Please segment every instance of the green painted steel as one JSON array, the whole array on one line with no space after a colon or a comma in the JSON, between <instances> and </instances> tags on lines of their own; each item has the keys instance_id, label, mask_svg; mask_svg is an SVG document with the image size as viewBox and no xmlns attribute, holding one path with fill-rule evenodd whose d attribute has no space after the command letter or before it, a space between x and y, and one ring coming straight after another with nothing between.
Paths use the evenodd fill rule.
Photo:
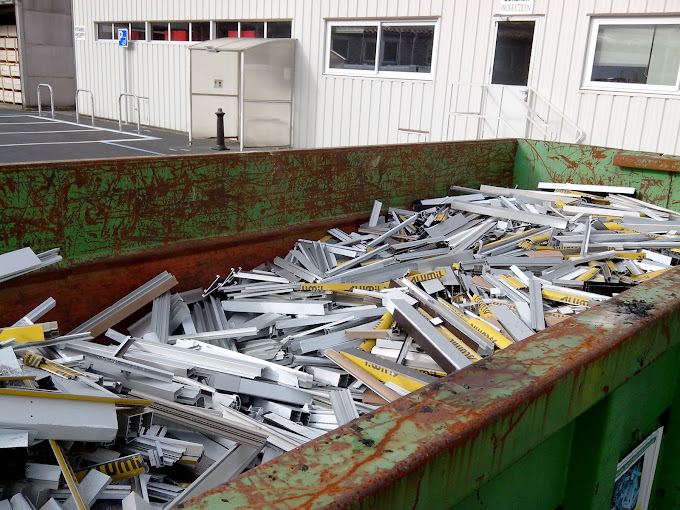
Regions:
<instances>
[{"instance_id":1,"label":"green painted steel","mask_svg":"<svg viewBox=\"0 0 680 510\"><path fill-rule=\"evenodd\" d=\"M385 206L406 207L414 200L428 196L445 195L452 184L475 187L481 184L511 183L516 141L489 141L478 143L470 142L291 151L111 160L0 165L0 208L3 212L3 227L0 239L0 253L26 246L39 250L61 247L65 265L136 253L198 240L228 238L315 222L333 223L349 216L369 213L374 200L382 200Z\"/></svg>"},{"instance_id":2,"label":"green painted steel","mask_svg":"<svg viewBox=\"0 0 680 510\"><path fill-rule=\"evenodd\" d=\"M185 505L184 510L254 508L477 509L606 509L611 497L617 462L660 424L666 425L665 437L674 438L680 434L676 408L680 330L680 269L675 269L598 306L409 395L251 471ZM677 438L663 441L658 471L662 474L654 487L654 508L674 508L670 502L678 498Z\"/></svg>"},{"instance_id":3,"label":"green painted steel","mask_svg":"<svg viewBox=\"0 0 680 510\"><path fill-rule=\"evenodd\" d=\"M638 191L638 198L674 210L680 210L680 186L677 182L677 174L673 171L668 171L621 167L614 165L614 157L623 151L615 149L563 143L528 140L519 140L515 164L514 183L519 187L525 189L535 189L539 182L563 182L635 187ZM680 158L666 158L668 168L675 168ZM657 154L637 153L641 159L646 155L652 158Z\"/></svg>"}]
</instances>

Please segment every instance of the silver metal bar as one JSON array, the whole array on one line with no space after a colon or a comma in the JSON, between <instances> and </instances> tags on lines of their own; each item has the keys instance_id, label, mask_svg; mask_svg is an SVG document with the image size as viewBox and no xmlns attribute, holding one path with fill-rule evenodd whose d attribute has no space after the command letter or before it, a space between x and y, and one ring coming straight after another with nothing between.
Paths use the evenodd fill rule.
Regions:
<instances>
[{"instance_id":1,"label":"silver metal bar","mask_svg":"<svg viewBox=\"0 0 680 510\"><path fill-rule=\"evenodd\" d=\"M606 186L604 185L592 185L568 183L561 183L539 182L537 188L540 190L548 190L555 191L560 190L577 191L589 193L601 193L627 195L635 195L636 190L632 187Z\"/></svg>"},{"instance_id":2,"label":"silver metal bar","mask_svg":"<svg viewBox=\"0 0 680 510\"><path fill-rule=\"evenodd\" d=\"M248 417L239 413L238 421L222 417L193 406L188 406L150 395L140 391L132 390L131 394L137 397L151 400L153 404L149 406L157 417L186 426L203 433L226 438L241 444L249 445L253 447L262 447L267 438L266 434L262 432L260 428L250 423ZM226 407L224 411L230 414Z\"/></svg>"},{"instance_id":3,"label":"silver metal bar","mask_svg":"<svg viewBox=\"0 0 680 510\"><path fill-rule=\"evenodd\" d=\"M175 277L166 271L154 278L81 325L70 332L71 334L89 331L95 338L117 323L121 320L162 294L177 284Z\"/></svg>"},{"instance_id":4,"label":"silver metal bar","mask_svg":"<svg viewBox=\"0 0 680 510\"><path fill-rule=\"evenodd\" d=\"M380 201L375 200L373 206L372 211L369 218L368 225L369 227L373 227L377 225L381 210L382 204Z\"/></svg>"},{"instance_id":5,"label":"silver metal bar","mask_svg":"<svg viewBox=\"0 0 680 510\"><path fill-rule=\"evenodd\" d=\"M346 271L350 268L361 264L369 260L379 254L389 249L389 245L386 244L381 246L377 247L371 251L366 253L330 270L325 274L325 278L329 278L333 276Z\"/></svg>"},{"instance_id":6,"label":"silver metal bar","mask_svg":"<svg viewBox=\"0 0 680 510\"><path fill-rule=\"evenodd\" d=\"M508 307L503 305L495 305L491 307L492 311L498 320L514 341L519 342L533 335L535 332L528 328L526 324Z\"/></svg>"},{"instance_id":7,"label":"silver metal bar","mask_svg":"<svg viewBox=\"0 0 680 510\"><path fill-rule=\"evenodd\" d=\"M338 425L343 425L359 417L359 414L349 389L340 389L338 390L330 391L329 394L333 409Z\"/></svg>"},{"instance_id":8,"label":"silver metal bar","mask_svg":"<svg viewBox=\"0 0 680 510\"><path fill-rule=\"evenodd\" d=\"M432 358L438 365L448 373L467 366L472 363L421 314L412 307L407 301L399 299L388 300L387 308L392 314L397 324L405 330Z\"/></svg>"},{"instance_id":9,"label":"silver metal bar","mask_svg":"<svg viewBox=\"0 0 680 510\"><path fill-rule=\"evenodd\" d=\"M419 217L418 213L410 211L411 216L405 220L390 229L378 237L367 243L367 247L373 247L378 245L405 227L414 223Z\"/></svg>"},{"instance_id":10,"label":"silver metal bar","mask_svg":"<svg viewBox=\"0 0 680 510\"><path fill-rule=\"evenodd\" d=\"M51 85L44 83L40 83L37 87L37 93L38 113L39 117L42 117L41 93L41 87L47 87L49 91L50 97L51 118L53 119L55 118L54 107L53 89L52 89Z\"/></svg>"},{"instance_id":11,"label":"silver metal bar","mask_svg":"<svg viewBox=\"0 0 680 510\"><path fill-rule=\"evenodd\" d=\"M42 317L56 306L56 302L51 296L49 298L29 312L21 319L13 324L12 327L25 326L31 325L38 321Z\"/></svg>"},{"instance_id":12,"label":"silver metal bar","mask_svg":"<svg viewBox=\"0 0 680 510\"><path fill-rule=\"evenodd\" d=\"M266 313L271 313L297 315L325 315L327 307L330 305L331 301L327 300L298 300L276 301L270 300L240 299L238 300L231 299L222 301L222 310L233 312Z\"/></svg>"},{"instance_id":13,"label":"silver metal bar","mask_svg":"<svg viewBox=\"0 0 680 510\"><path fill-rule=\"evenodd\" d=\"M486 205L481 205L459 202L450 204L451 208L468 212L489 216L509 219L525 223L536 224L564 229L569 225L567 221L556 217L540 214L531 214L520 211L514 211L502 208L497 208Z\"/></svg>"},{"instance_id":14,"label":"silver metal bar","mask_svg":"<svg viewBox=\"0 0 680 510\"><path fill-rule=\"evenodd\" d=\"M529 281L529 292L531 316L531 328L536 331L541 331L545 329L545 319L543 311L543 304L541 290L541 284L539 280L535 278L531 278Z\"/></svg>"},{"instance_id":15,"label":"silver metal bar","mask_svg":"<svg viewBox=\"0 0 680 510\"><path fill-rule=\"evenodd\" d=\"M422 303L431 315L441 318L447 325L448 328L467 345L481 356L486 356L493 353L495 346L492 340L485 337L478 331L474 329L464 320L446 308L436 300L407 279L403 279L399 282L409 289L409 293L415 298Z\"/></svg>"},{"instance_id":16,"label":"silver metal bar","mask_svg":"<svg viewBox=\"0 0 680 510\"><path fill-rule=\"evenodd\" d=\"M162 294L153 300L151 316L151 331L155 333L158 340L162 343L167 343L169 331L171 295L169 290L167 291Z\"/></svg>"},{"instance_id":17,"label":"silver metal bar","mask_svg":"<svg viewBox=\"0 0 680 510\"><path fill-rule=\"evenodd\" d=\"M310 283L314 283L321 278L311 273L305 269L297 266L277 256L274 260L273 264L296 276L301 279Z\"/></svg>"}]
</instances>

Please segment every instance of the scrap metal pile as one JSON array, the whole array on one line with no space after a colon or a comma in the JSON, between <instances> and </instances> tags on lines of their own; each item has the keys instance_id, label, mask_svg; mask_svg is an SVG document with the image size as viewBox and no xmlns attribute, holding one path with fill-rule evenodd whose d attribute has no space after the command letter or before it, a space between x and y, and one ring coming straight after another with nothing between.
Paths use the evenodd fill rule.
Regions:
<instances>
[{"instance_id":1,"label":"scrap metal pile","mask_svg":"<svg viewBox=\"0 0 680 510\"><path fill-rule=\"evenodd\" d=\"M299 240L287 255L247 271L236 268L204 289L173 293L177 280L166 271L64 336L59 336L57 323L39 321L56 304L52 297L22 318L3 317L6 327L0 333L0 444L6 461L0 481L0 510L81 509L97 504L118 505L127 510L175 506L247 470L326 433L356 417L509 346L670 268L680 259L680 214L633 198L634 190L554 184L552 192L486 187L476 190L453 187L454 196L421 200L410 210L387 208L376 202L368 222L351 234L332 228L322 240ZM9 261L0 277L21 274ZM147 306L149 312L131 324L129 318Z\"/></svg>"}]
</instances>

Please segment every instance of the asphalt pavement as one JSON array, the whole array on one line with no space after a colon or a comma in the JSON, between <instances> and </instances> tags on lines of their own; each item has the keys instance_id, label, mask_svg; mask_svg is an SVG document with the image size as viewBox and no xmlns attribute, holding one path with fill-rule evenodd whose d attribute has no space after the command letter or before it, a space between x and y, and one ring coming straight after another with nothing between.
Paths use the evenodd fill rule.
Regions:
<instances>
[{"instance_id":1,"label":"asphalt pavement","mask_svg":"<svg viewBox=\"0 0 680 510\"><path fill-rule=\"evenodd\" d=\"M215 140L194 140L191 145L187 134L142 126L138 135L136 123L123 124L120 131L118 122L100 119L95 119L95 125L91 126L91 117L81 115L77 124L74 111L56 111L53 119L50 111L43 110L40 116L37 111L28 111L9 106L0 106L0 164L5 163L90 159L105 159L131 157L149 157L165 155L198 154L214 153ZM238 149L238 144L226 144L232 151Z\"/></svg>"}]
</instances>

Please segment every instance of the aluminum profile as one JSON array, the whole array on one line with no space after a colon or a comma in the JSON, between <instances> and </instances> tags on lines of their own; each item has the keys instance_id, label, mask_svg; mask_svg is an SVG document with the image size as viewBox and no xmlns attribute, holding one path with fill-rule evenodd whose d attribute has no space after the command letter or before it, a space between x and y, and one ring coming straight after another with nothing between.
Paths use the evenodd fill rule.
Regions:
<instances>
[{"instance_id":1,"label":"aluminum profile","mask_svg":"<svg viewBox=\"0 0 680 510\"><path fill-rule=\"evenodd\" d=\"M343 425L359 417L359 414L349 389L338 389L338 390L330 391L329 394L333 409L338 425Z\"/></svg>"},{"instance_id":2,"label":"aluminum profile","mask_svg":"<svg viewBox=\"0 0 680 510\"><path fill-rule=\"evenodd\" d=\"M397 323L413 338L415 342L427 352L438 365L448 373L468 366L472 363L442 335L427 319L403 299L388 300L387 307Z\"/></svg>"},{"instance_id":3,"label":"aluminum profile","mask_svg":"<svg viewBox=\"0 0 680 510\"><path fill-rule=\"evenodd\" d=\"M70 334L88 332L95 338L117 323L157 297L169 290L177 284L176 277L165 271L90 319L70 332Z\"/></svg>"}]
</instances>

